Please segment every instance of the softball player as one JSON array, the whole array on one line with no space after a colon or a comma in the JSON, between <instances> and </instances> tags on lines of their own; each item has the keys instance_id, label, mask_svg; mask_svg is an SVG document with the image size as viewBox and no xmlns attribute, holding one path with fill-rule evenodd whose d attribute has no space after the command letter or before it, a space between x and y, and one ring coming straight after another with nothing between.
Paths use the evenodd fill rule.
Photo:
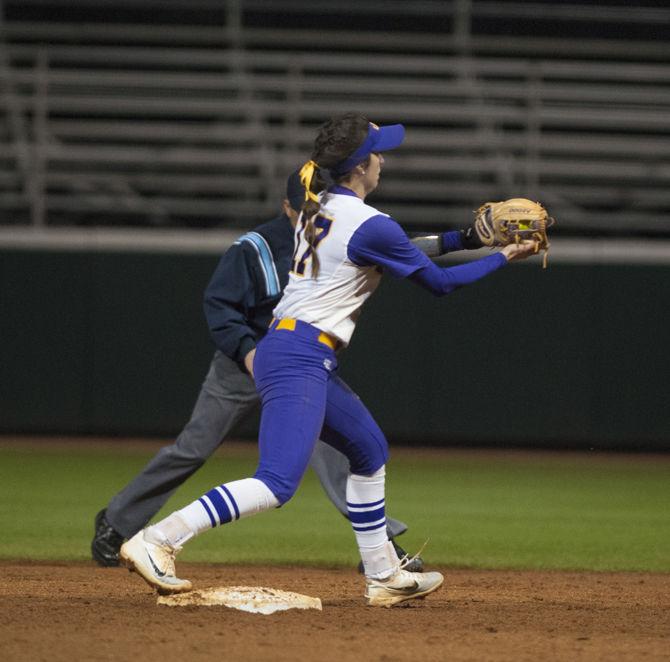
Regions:
<instances>
[{"instance_id":1,"label":"softball player","mask_svg":"<svg viewBox=\"0 0 670 662\"><path fill-rule=\"evenodd\" d=\"M111 499L107 507L96 515L91 546L92 557L100 566L119 566L119 550L124 540L132 537L145 526L180 485L193 475L221 444L234 426L257 406L259 398L245 362L250 366L257 340L264 335L272 318L272 312L287 282L293 250L294 227L306 194L297 172L288 177L282 214L240 237L221 259L206 290L204 305L209 328L217 348L188 423L173 444L163 447L135 478ZM316 442L311 463L327 495L338 510L347 518L345 495L348 466L347 458L321 441ZM407 530L407 524L387 517L388 536L392 540ZM425 250L436 250L429 237L420 237L415 240L425 245ZM422 571L422 558L414 557L410 566L416 571ZM402 557L406 553L394 541L397 553Z\"/></svg>"},{"instance_id":2,"label":"softball player","mask_svg":"<svg viewBox=\"0 0 670 662\"><path fill-rule=\"evenodd\" d=\"M138 534L121 547L121 560L161 592L190 591L191 583L175 575L174 556L188 540L210 528L280 506L291 498L298 486L318 437L349 459L346 495L347 509L365 570L367 603L373 606L389 606L433 592L444 582L440 572L416 573L406 571L387 535L385 509L385 467L389 451L385 437L359 398L337 376L337 350L348 345L362 306L378 285L383 271L408 279L440 296L499 269L509 261L530 256L536 248L534 242L512 245L481 259L457 267L440 268L412 244L396 222L363 201L377 186L383 160L381 153L399 146L405 134L402 125L379 127L358 114L348 114L325 123L315 141L312 158L300 171L306 190L306 201L295 232L295 246L288 286L275 310L269 332L256 348L253 371L262 406L258 467L253 477L218 485L199 499ZM463 235L457 231L440 236L445 249L463 248Z\"/></svg>"}]
</instances>

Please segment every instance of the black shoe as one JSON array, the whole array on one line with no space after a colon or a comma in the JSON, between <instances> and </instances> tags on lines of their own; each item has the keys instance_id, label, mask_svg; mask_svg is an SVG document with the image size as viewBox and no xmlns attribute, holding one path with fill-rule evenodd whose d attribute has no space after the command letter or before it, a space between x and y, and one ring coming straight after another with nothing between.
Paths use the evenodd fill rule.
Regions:
<instances>
[{"instance_id":1,"label":"black shoe","mask_svg":"<svg viewBox=\"0 0 670 662\"><path fill-rule=\"evenodd\" d=\"M403 566L403 569L409 572L418 572L420 573L424 571L424 562L422 558L417 556L410 561L410 562ZM401 561L404 557L408 557L408 555L403 548L398 545L392 538L391 540L397 555ZM360 574L364 574L364 566L362 560L358 566L358 571Z\"/></svg>"},{"instance_id":2,"label":"black shoe","mask_svg":"<svg viewBox=\"0 0 670 662\"><path fill-rule=\"evenodd\" d=\"M114 567L119 566L119 551L121 546L124 541L124 537L115 530L108 521L106 517L106 510L102 509L95 517L95 533L91 545L91 551L93 559L101 566L106 567Z\"/></svg>"}]
</instances>

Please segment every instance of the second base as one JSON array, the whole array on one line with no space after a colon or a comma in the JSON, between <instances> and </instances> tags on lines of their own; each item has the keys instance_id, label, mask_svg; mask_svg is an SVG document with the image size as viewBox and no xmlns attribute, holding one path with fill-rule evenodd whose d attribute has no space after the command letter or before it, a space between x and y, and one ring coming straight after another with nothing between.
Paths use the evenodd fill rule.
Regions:
<instances>
[{"instance_id":1,"label":"second base","mask_svg":"<svg viewBox=\"0 0 670 662\"><path fill-rule=\"evenodd\" d=\"M313 609L322 610L321 599L283 590L261 587L234 586L213 588L192 591L185 593L158 597L157 603L169 606L180 606L193 605L210 606L221 605L232 608L253 613L270 614L276 612L295 608L302 609Z\"/></svg>"}]
</instances>

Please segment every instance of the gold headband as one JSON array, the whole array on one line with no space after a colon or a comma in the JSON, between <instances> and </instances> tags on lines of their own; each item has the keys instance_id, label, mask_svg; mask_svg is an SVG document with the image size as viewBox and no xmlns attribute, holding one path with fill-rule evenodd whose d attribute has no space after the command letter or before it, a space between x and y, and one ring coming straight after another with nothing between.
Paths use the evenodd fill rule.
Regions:
<instances>
[{"instance_id":1,"label":"gold headband","mask_svg":"<svg viewBox=\"0 0 670 662\"><path fill-rule=\"evenodd\" d=\"M315 202L319 202L318 196L311 191L311 185L315 170L319 168L318 164L312 160L308 160L302 167L299 173L300 180L305 189L305 201L313 200Z\"/></svg>"}]
</instances>

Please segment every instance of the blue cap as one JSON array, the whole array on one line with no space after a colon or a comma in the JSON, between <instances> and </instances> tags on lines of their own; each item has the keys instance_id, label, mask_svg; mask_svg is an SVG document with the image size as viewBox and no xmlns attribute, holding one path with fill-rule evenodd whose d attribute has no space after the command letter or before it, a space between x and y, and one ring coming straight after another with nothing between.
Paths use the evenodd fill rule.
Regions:
<instances>
[{"instance_id":1,"label":"blue cap","mask_svg":"<svg viewBox=\"0 0 670 662\"><path fill-rule=\"evenodd\" d=\"M300 212L305 201L305 188L301 182L299 173L301 169L297 169L288 177L286 185L286 196L292 209L297 212Z\"/></svg>"},{"instance_id":2,"label":"blue cap","mask_svg":"<svg viewBox=\"0 0 670 662\"><path fill-rule=\"evenodd\" d=\"M330 169L330 173L335 176L343 175L365 160L371 153L387 151L398 147L403 141L405 133L404 125L400 124L380 126L370 122L367 137L358 149L346 159L340 162Z\"/></svg>"}]
</instances>

